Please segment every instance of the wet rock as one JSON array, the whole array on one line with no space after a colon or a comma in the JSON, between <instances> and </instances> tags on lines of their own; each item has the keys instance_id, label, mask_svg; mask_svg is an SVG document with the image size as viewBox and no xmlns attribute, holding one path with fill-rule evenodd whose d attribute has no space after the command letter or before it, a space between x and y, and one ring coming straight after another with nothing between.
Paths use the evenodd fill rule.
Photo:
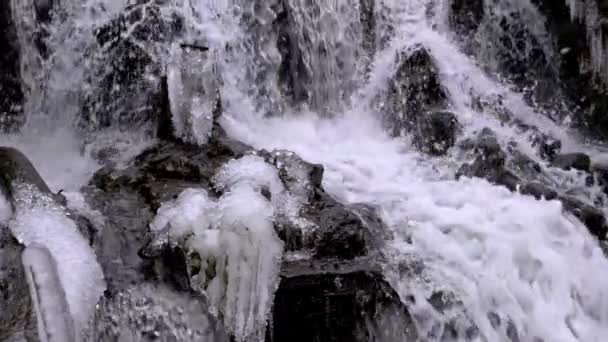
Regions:
<instances>
[{"instance_id":1,"label":"wet rock","mask_svg":"<svg viewBox=\"0 0 608 342\"><path fill-rule=\"evenodd\" d=\"M592 170L598 181L600 186L602 186L604 190L604 192L608 194L608 165L606 164L595 164L597 165L593 165Z\"/></svg>"},{"instance_id":2,"label":"wet rock","mask_svg":"<svg viewBox=\"0 0 608 342\"><path fill-rule=\"evenodd\" d=\"M551 200L558 198L557 192L556 192L543 184L539 182L531 182L524 185L520 188L520 193L533 196L537 199L540 200L540 199Z\"/></svg>"},{"instance_id":3,"label":"wet rock","mask_svg":"<svg viewBox=\"0 0 608 342\"><path fill-rule=\"evenodd\" d=\"M524 178L529 179L535 179L542 173L542 169L539 163L538 163L528 156L518 150L514 150L511 154L511 158L507 161L507 166L523 176Z\"/></svg>"},{"instance_id":4,"label":"wet rock","mask_svg":"<svg viewBox=\"0 0 608 342\"><path fill-rule=\"evenodd\" d=\"M583 153L571 153L569 154L565 154L557 155L554 159L552 163L553 166L566 170L576 169L577 170L588 172L590 171L591 164L591 160L589 156Z\"/></svg>"},{"instance_id":5,"label":"wet rock","mask_svg":"<svg viewBox=\"0 0 608 342\"><path fill-rule=\"evenodd\" d=\"M60 193L53 193L33 165L25 155L15 148L9 147L0 147L0 187L4 187L9 197L12 195L12 188L15 184L24 183L32 184L40 191L51 196L55 201L63 206L66 204L66 198Z\"/></svg>"},{"instance_id":6,"label":"wet rock","mask_svg":"<svg viewBox=\"0 0 608 342\"><path fill-rule=\"evenodd\" d=\"M3 1L0 5L0 49L2 52L0 55L0 95L0 132L14 132L24 123L25 119L22 108L24 100L24 95L21 84L20 63L20 54L16 27L11 12L11 1Z\"/></svg>"},{"instance_id":7,"label":"wet rock","mask_svg":"<svg viewBox=\"0 0 608 342\"><path fill-rule=\"evenodd\" d=\"M304 263L284 265L280 285L275 297L273 317L273 329L268 332L268 340L279 341L385 341L404 341L415 340L417 336L415 327L409 313L396 294L384 280L380 274L371 267L362 263L327 265L308 265Z\"/></svg>"},{"instance_id":8,"label":"wet rock","mask_svg":"<svg viewBox=\"0 0 608 342\"><path fill-rule=\"evenodd\" d=\"M199 341L220 342L229 341L224 331L214 318L209 313L209 309L204 298L188 293L177 292L161 285L143 285L133 287L106 298L101 302L97 310L91 340L96 341Z\"/></svg>"},{"instance_id":9,"label":"wet rock","mask_svg":"<svg viewBox=\"0 0 608 342\"><path fill-rule=\"evenodd\" d=\"M420 121L419 130L416 135L415 142L421 150L433 155L444 155L450 148L454 146L459 126L458 121L454 113L446 111L436 111L422 117Z\"/></svg>"},{"instance_id":10,"label":"wet rock","mask_svg":"<svg viewBox=\"0 0 608 342\"><path fill-rule=\"evenodd\" d=\"M397 58L398 69L389 86L389 90L384 109L385 116L384 121L394 136L418 131L424 115L432 111L445 109L447 105L447 96L441 85L438 74L438 70L429 52L423 47L417 47L406 53L400 54Z\"/></svg>"},{"instance_id":11,"label":"wet rock","mask_svg":"<svg viewBox=\"0 0 608 342\"><path fill-rule=\"evenodd\" d=\"M361 205L347 207L337 201L330 196L321 188L316 188L309 204L305 206L301 212L302 217L314 223L318 228L319 237L314 240L315 258L337 258L341 260L347 260L374 253L380 242L383 226L373 208Z\"/></svg>"},{"instance_id":12,"label":"wet rock","mask_svg":"<svg viewBox=\"0 0 608 342\"><path fill-rule=\"evenodd\" d=\"M162 5L147 3L138 3L130 6L115 19L100 27L95 33L98 46L90 53L95 56L96 63L91 68L90 83L95 86L86 96L80 126L87 130L95 130L112 126L125 130L154 125L159 117L162 99L160 78L164 67L156 53L167 50L171 42L178 40L184 29L183 18L176 14L170 15L161 14Z\"/></svg>"},{"instance_id":13,"label":"wet rock","mask_svg":"<svg viewBox=\"0 0 608 342\"><path fill-rule=\"evenodd\" d=\"M312 249L316 251L315 256L319 258L333 257L343 259L349 259L366 255L375 248L378 238L373 235L382 233L382 224L372 208L360 205L356 206L346 206L340 203L330 196L322 187L323 169L321 165L308 163L292 152L279 150L271 152L261 151L256 153L278 169L278 174L286 188L292 195L302 199L304 204L299 215L314 228L313 236L306 236L302 234L301 229L295 222L285 221L280 218L277 225L279 236L285 239L287 250Z\"/></svg>"},{"instance_id":14,"label":"wet rock","mask_svg":"<svg viewBox=\"0 0 608 342\"><path fill-rule=\"evenodd\" d=\"M554 160L556 156L561 152L562 144L560 140L556 139L544 134L537 134L534 143L538 148L541 157L549 161Z\"/></svg>"},{"instance_id":15,"label":"wet rock","mask_svg":"<svg viewBox=\"0 0 608 342\"><path fill-rule=\"evenodd\" d=\"M34 185L41 191L45 193L51 193L51 191L40 175L26 156L17 149L9 147L0 147L0 179L2 179L4 184L9 190L9 195L11 186L15 182L19 183L24 182Z\"/></svg>"},{"instance_id":16,"label":"wet rock","mask_svg":"<svg viewBox=\"0 0 608 342\"><path fill-rule=\"evenodd\" d=\"M572 102L575 115L573 115L574 123L592 135L604 139L608 136L608 103L606 77L598 74L598 69L593 66L598 64L592 62L592 42L585 37L590 37L592 33L601 34L606 37L608 33L608 27L601 25L601 21L607 18L606 14L591 15L586 19L598 21L587 23L585 19L572 19L570 4L578 5L577 3L563 0L548 1L532 0L538 9L546 18L546 26L556 45L556 51L567 52L559 54L557 65L559 73L560 86L564 91L564 98ZM589 32L588 27L593 27L596 32ZM590 4L580 6L591 8ZM604 40L603 45L605 50L607 45ZM590 67L581 68L582 64Z\"/></svg>"},{"instance_id":17,"label":"wet rock","mask_svg":"<svg viewBox=\"0 0 608 342\"><path fill-rule=\"evenodd\" d=\"M582 223L586 225L590 233L595 236L600 240L605 240L608 232L608 225L606 219L603 214L602 211L575 198L569 197L561 197L560 199L564 205L564 209L570 212L579 219Z\"/></svg>"},{"instance_id":18,"label":"wet rock","mask_svg":"<svg viewBox=\"0 0 608 342\"><path fill-rule=\"evenodd\" d=\"M455 29L458 34L472 37L472 34L476 32L485 14L484 7L484 0L453 0L450 4L450 10L449 21L451 26Z\"/></svg>"},{"instance_id":19,"label":"wet rock","mask_svg":"<svg viewBox=\"0 0 608 342\"><path fill-rule=\"evenodd\" d=\"M7 341L28 335L37 335L35 324L35 316L32 311L32 306L29 291L29 287L26 280L25 271L21 259L21 255L24 249L12 236L8 228L0 222L0 307L2 311L2 315L0 315L0 340Z\"/></svg>"},{"instance_id":20,"label":"wet rock","mask_svg":"<svg viewBox=\"0 0 608 342\"><path fill-rule=\"evenodd\" d=\"M502 171L498 173L497 179L495 181L496 184L502 185L506 187L511 191L517 191L522 183L521 179L516 175L510 171L506 170L502 170Z\"/></svg>"},{"instance_id":21,"label":"wet rock","mask_svg":"<svg viewBox=\"0 0 608 342\"><path fill-rule=\"evenodd\" d=\"M463 149L472 150L475 157L473 162L462 166L456 174L457 178L463 176L485 178L492 182L496 182L500 178L503 173L506 159L506 153L502 150L494 132L485 127L474 140L465 141L461 146Z\"/></svg>"},{"instance_id":22,"label":"wet rock","mask_svg":"<svg viewBox=\"0 0 608 342\"><path fill-rule=\"evenodd\" d=\"M303 103L309 99L309 94L306 86L310 81L310 77L309 72L305 64L303 53L298 43L298 39L292 27L294 19L293 14L286 2L281 1L281 5L277 10L277 14L274 23L277 34L277 48L282 57L278 73L278 78L283 94L295 104Z\"/></svg>"}]
</instances>

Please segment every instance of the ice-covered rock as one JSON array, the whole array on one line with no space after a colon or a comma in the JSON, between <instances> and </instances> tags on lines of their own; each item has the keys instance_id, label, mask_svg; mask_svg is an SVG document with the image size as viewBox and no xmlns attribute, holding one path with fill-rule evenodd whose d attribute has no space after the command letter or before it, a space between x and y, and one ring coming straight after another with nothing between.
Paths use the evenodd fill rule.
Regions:
<instances>
[{"instance_id":1,"label":"ice-covered rock","mask_svg":"<svg viewBox=\"0 0 608 342\"><path fill-rule=\"evenodd\" d=\"M10 217L7 223L13 237L26 248L23 257L30 285L32 297L39 319L46 315L58 319L54 321L45 320L47 325L38 324L38 328L50 333L56 330L66 334L67 338L78 339L86 328L96 305L105 288L104 276L93 251L81 233L72 215L58 200L26 157L16 149L0 148L0 178L5 196L2 215L4 219ZM63 296L68 306L58 304ZM72 325L71 320L74 328L71 332L65 328Z\"/></svg>"},{"instance_id":2,"label":"ice-covered rock","mask_svg":"<svg viewBox=\"0 0 608 342\"><path fill-rule=\"evenodd\" d=\"M32 244L26 248L22 255L22 259L26 274L35 313L39 338L43 341L56 342L74 342L78 340L77 336L74 329L74 322L71 316L67 300L66 294L62 285L55 260L47 248Z\"/></svg>"},{"instance_id":3,"label":"ice-covered rock","mask_svg":"<svg viewBox=\"0 0 608 342\"><path fill-rule=\"evenodd\" d=\"M50 197L29 184L18 184L13 187L13 194L15 202L15 215L8 225L17 240L27 247L38 245L48 249L57 266L61 287L56 290L62 289L65 293L71 316L74 321L74 330L78 336L83 333L105 288L104 276L93 251L79 231L75 222L68 216L67 212ZM32 258L30 262L35 263L42 258ZM55 293L50 288L48 293Z\"/></svg>"},{"instance_id":4,"label":"ice-covered rock","mask_svg":"<svg viewBox=\"0 0 608 342\"><path fill-rule=\"evenodd\" d=\"M187 189L176 200L161 207L150 227L152 232L160 233L168 227L169 244L179 243L186 249L192 288L207 295L211 306L222 320L228 331L239 341L263 338L278 281L279 267L283 249L283 244L276 234L273 224L274 206L261 193L262 187L268 188L276 199L283 190L275 170L260 157L248 156L226 164L216 175L216 185L225 193L217 200L211 199L205 190Z\"/></svg>"}]
</instances>

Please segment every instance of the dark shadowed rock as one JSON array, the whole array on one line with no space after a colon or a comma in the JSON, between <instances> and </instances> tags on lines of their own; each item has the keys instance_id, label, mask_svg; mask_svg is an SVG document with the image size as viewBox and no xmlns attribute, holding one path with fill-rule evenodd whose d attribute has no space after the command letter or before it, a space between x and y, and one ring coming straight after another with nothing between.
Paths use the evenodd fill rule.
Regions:
<instances>
[{"instance_id":1,"label":"dark shadowed rock","mask_svg":"<svg viewBox=\"0 0 608 342\"><path fill-rule=\"evenodd\" d=\"M0 147L0 179L2 179L4 186L8 187L10 195L11 187L14 182L19 183L25 182L36 186L40 191L51 194L51 191L40 175L26 156L17 149L9 147Z\"/></svg>"},{"instance_id":2,"label":"dark shadowed rock","mask_svg":"<svg viewBox=\"0 0 608 342\"><path fill-rule=\"evenodd\" d=\"M449 19L450 24L459 35L466 38L471 45L473 45L475 41L473 38L479 27L484 17L485 12L484 9L484 0L452 0L449 8L450 12ZM471 53L473 46L467 46L468 52Z\"/></svg>"},{"instance_id":3,"label":"dark shadowed rock","mask_svg":"<svg viewBox=\"0 0 608 342\"><path fill-rule=\"evenodd\" d=\"M556 139L544 134L538 134L534 142L538 149L541 157L545 159L550 161L554 160L556 156L561 152L562 144L560 140Z\"/></svg>"},{"instance_id":4,"label":"dark shadowed rock","mask_svg":"<svg viewBox=\"0 0 608 342\"><path fill-rule=\"evenodd\" d=\"M20 53L18 44L18 40L15 22L12 17L11 5L11 1L2 1L0 4L0 52L0 88L0 132L15 132L25 120L22 107L24 100L24 95L21 84L20 63Z\"/></svg>"},{"instance_id":5,"label":"dark shadowed rock","mask_svg":"<svg viewBox=\"0 0 608 342\"><path fill-rule=\"evenodd\" d=\"M542 173L542 169L539 163L538 163L531 158L525 154L518 150L513 150L511 153L511 157L507 162L507 166L514 171L521 175L527 179L535 179Z\"/></svg>"},{"instance_id":6,"label":"dark shadowed rock","mask_svg":"<svg viewBox=\"0 0 608 342\"><path fill-rule=\"evenodd\" d=\"M384 121L394 136L404 133L418 132L424 115L435 110L444 110L447 105L447 96L441 85L438 74L438 70L429 52L425 48L420 46L397 56L397 71L389 85L389 90L384 109L385 116Z\"/></svg>"},{"instance_id":7,"label":"dark shadowed rock","mask_svg":"<svg viewBox=\"0 0 608 342\"><path fill-rule=\"evenodd\" d=\"M554 159L552 163L553 166L566 170L574 169L589 172L591 165L591 160L589 156L583 153L571 153L569 154L565 154L557 155Z\"/></svg>"},{"instance_id":8,"label":"dark shadowed rock","mask_svg":"<svg viewBox=\"0 0 608 342\"><path fill-rule=\"evenodd\" d=\"M592 53L592 45L589 39L591 33L604 36L603 48L605 52L608 45L606 41L608 34L608 25L602 25L601 21L605 22L608 15L602 11L601 1L596 1L601 9L597 16L592 17L598 21L588 23L584 20L573 19L571 15L571 9L568 1L562 0L549 1L543 0L532 0L538 9L547 19L546 26L548 31L552 36L556 45L556 51L565 52L559 54L559 80L564 91L565 97L575 105L573 119L577 125L593 135L605 139L608 135L608 98L606 94L608 90L606 79L598 75L598 70L594 69L591 59ZM598 32L589 32L588 27L592 27ZM591 67L582 68L583 64ZM582 7L591 7L586 4Z\"/></svg>"},{"instance_id":9,"label":"dark shadowed rock","mask_svg":"<svg viewBox=\"0 0 608 342\"><path fill-rule=\"evenodd\" d=\"M594 164L592 170L594 175L596 176L600 186L604 189L604 192L608 194L608 165L604 164L596 164L595 166Z\"/></svg>"},{"instance_id":10,"label":"dark shadowed rock","mask_svg":"<svg viewBox=\"0 0 608 342\"><path fill-rule=\"evenodd\" d=\"M485 178L492 182L496 182L504 171L506 157L506 153L502 150L494 132L488 128L484 128L477 136L474 140L463 141L461 147L466 150L471 150L475 158L473 162L462 166L456 174L457 178L463 176Z\"/></svg>"},{"instance_id":11,"label":"dark shadowed rock","mask_svg":"<svg viewBox=\"0 0 608 342\"><path fill-rule=\"evenodd\" d=\"M459 127L458 121L454 113L446 111L435 111L421 117L418 131L415 135L415 144L417 144L421 150L432 155L444 155L455 143L457 134Z\"/></svg>"},{"instance_id":12,"label":"dark shadowed rock","mask_svg":"<svg viewBox=\"0 0 608 342\"><path fill-rule=\"evenodd\" d=\"M180 39L184 29L183 19L176 13L169 15L162 14L165 5L147 2L129 6L115 18L96 30L95 35L98 45L90 53L95 57L89 78L90 83L95 86L86 96L80 124L83 129L92 130L113 126L123 130L151 126L157 122L162 106L162 92L160 80L163 68L156 52L160 50L166 50L171 42Z\"/></svg>"},{"instance_id":13,"label":"dark shadowed rock","mask_svg":"<svg viewBox=\"0 0 608 342\"><path fill-rule=\"evenodd\" d=\"M602 211L579 200L571 197L561 197L560 199L562 202L565 209L570 212L586 225L592 235L596 236L600 240L605 240L608 232L608 225Z\"/></svg>"},{"instance_id":14,"label":"dark shadowed rock","mask_svg":"<svg viewBox=\"0 0 608 342\"><path fill-rule=\"evenodd\" d=\"M275 297L273 317L273 329L268 332L269 341L317 341L406 341L415 340L417 336L416 329L407 310L391 287L383 280L381 275L370 266L359 262L351 265L341 264L337 268L327 265L328 270L322 271L325 267L302 264L286 264L283 268L281 283Z\"/></svg>"},{"instance_id":15,"label":"dark shadowed rock","mask_svg":"<svg viewBox=\"0 0 608 342\"><path fill-rule=\"evenodd\" d=\"M520 190L522 194L530 195L534 197L539 200L542 199L548 200L552 200L557 198L557 192L556 192L543 184L539 182L531 182L521 186Z\"/></svg>"},{"instance_id":16,"label":"dark shadowed rock","mask_svg":"<svg viewBox=\"0 0 608 342\"><path fill-rule=\"evenodd\" d=\"M25 271L21 259L21 255L24 249L12 236L8 228L2 223L0 223L0 309L2 313L0 316L0 340L5 341L9 341L13 338L17 339L25 333L28 335L38 335L35 331L36 328L31 326L35 320L35 315L33 315L28 285L26 280Z\"/></svg>"}]
</instances>

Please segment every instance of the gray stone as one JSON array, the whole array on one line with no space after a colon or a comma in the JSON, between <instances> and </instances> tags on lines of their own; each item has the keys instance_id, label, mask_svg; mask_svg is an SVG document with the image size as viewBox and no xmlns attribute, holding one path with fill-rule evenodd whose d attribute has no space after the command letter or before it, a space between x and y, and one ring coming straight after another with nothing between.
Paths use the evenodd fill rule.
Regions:
<instances>
[{"instance_id":1,"label":"gray stone","mask_svg":"<svg viewBox=\"0 0 608 342\"><path fill-rule=\"evenodd\" d=\"M575 198L571 197L560 197L565 209L570 212L579 219L582 223L586 225L590 233L600 240L605 240L608 232L608 225L606 219L603 214L602 211Z\"/></svg>"},{"instance_id":2,"label":"gray stone","mask_svg":"<svg viewBox=\"0 0 608 342\"><path fill-rule=\"evenodd\" d=\"M583 153L571 153L569 154L563 154L557 155L554 159L552 163L553 166L566 170L576 169L577 170L588 172L590 171L591 164L591 160L589 156Z\"/></svg>"},{"instance_id":3,"label":"gray stone","mask_svg":"<svg viewBox=\"0 0 608 342\"><path fill-rule=\"evenodd\" d=\"M522 186L520 190L522 194L530 195L534 197L539 200L541 199L550 200L555 200L558 196L556 192L543 184L539 182L531 182Z\"/></svg>"}]
</instances>

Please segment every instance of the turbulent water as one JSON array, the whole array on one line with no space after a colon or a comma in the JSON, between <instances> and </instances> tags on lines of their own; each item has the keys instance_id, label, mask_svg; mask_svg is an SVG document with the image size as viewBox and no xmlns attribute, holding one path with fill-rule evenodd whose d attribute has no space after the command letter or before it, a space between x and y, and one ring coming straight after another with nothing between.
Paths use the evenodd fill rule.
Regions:
<instances>
[{"instance_id":1,"label":"turbulent water","mask_svg":"<svg viewBox=\"0 0 608 342\"><path fill-rule=\"evenodd\" d=\"M210 132L215 87L221 95L224 114L220 122L233 137L259 148L293 150L305 160L325 165L324 188L345 203L367 203L377 206L389 230L384 253L384 273L414 316L422 340L438 341L445 337L444 330L453 329L475 341L505 341L517 334L520 341L603 341L608 334L608 263L597 242L577 219L563 212L559 201L538 201L478 179L453 180L461 157L456 153L434 159L417 151L407 139L390 137L382 125L381 99L397 69L395 55L424 45L438 67L441 83L447 90L450 107L457 115L465 138L485 126L494 129L502 145L515 140L523 151L537 160L558 184L573 174L548 169L525 134L505 124L489 111L481 111L474 106L475 98L501 99L501 105L522 120L562 140L565 151L584 150L593 157L602 158L602 149L582 144L569 128L540 114L507 84L486 73L492 62L492 49L483 50L484 61L476 61L462 52L458 37L448 30L449 7L444 0L378 0L371 18L362 18L364 0L322 0L174 0L166 7L186 17L187 41L201 41L210 49L205 59L190 59L171 47L144 46L147 51L153 51L169 73L169 91L178 134L195 143L205 143ZM81 113L74 101L98 81L86 72L96 61L85 51L94 44L94 28L119 13L127 3L109 0L89 0L63 6L49 27L51 58L33 66L41 86L31 90L28 105L28 122L21 135L2 138L2 142L20 147L31 158L53 189L77 190L98 166L91 153L119 140L124 161L148 142L140 129L106 128L99 133L82 133L77 119ZM277 4L291 8L289 49L301 53L301 65L288 66L296 79L288 90L279 76L281 53L276 45L275 11ZM508 0L496 8L524 13L540 42L545 34L535 21L541 17L526 0ZM454 304L440 311L431 305L427 298L439 290ZM420 262L426 266L422 275L411 272ZM370 37L364 24L372 22L376 33ZM605 73L605 57L593 61ZM573 15L584 16L585 12L573 4Z\"/></svg>"}]
</instances>

